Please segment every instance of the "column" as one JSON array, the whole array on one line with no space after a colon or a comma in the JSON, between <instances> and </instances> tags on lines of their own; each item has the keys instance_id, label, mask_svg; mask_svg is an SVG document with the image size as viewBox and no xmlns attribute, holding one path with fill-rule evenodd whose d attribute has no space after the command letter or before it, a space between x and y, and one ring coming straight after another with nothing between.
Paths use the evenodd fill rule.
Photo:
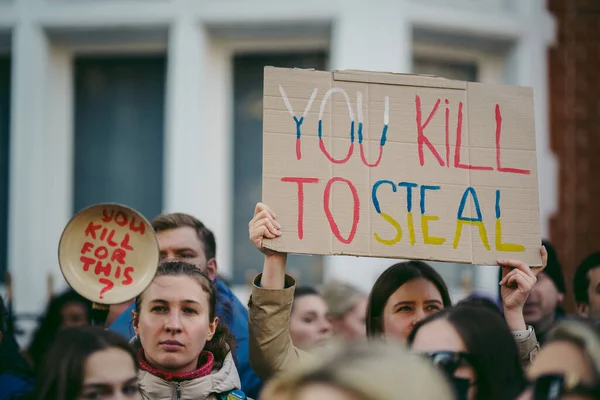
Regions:
<instances>
[{"instance_id":1,"label":"column","mask_svg":"<svg viewBox=\"0 0 600 400\"><path fill-rule=\"evenodd\" d=\"M352 6L341 9L338 17L333 24L331 43L331 70L340 69L361 69L365 70L406 73L411 71L412 59L412 39L410 23L406 14L406 2L395 0L378 0L370 2L356 2ZM364 290L368 291L381 272L393 264L394 260L336 256L326 258L325 280L336 278L353 283Z\"/></svg>"},{"instance_id":2,"label":"column","mask_svg":"<svg viewBox=\"0 0 600 400\"><path fill-rule=\"evenodd\" d=\"M554 40L555 30L554 23L545 5L545 1L536 0L525 2L518 2L518 12L521 17L524 28L524 32L514 49L512 56L510 72L511 84L534 87L534 103L538 168L538 174L542 235L546 238L549 234L549 219L558 208L558 167L556 159L550 148L549 125L548 55L548 48Z\"/></svg>"},{"instance_id":3,"label":"column","mask_svg":"<svg viewBox=\"0 0 600 400\"><path fill-rule=\"evenodd\" d=\"M187 5L185 1L179 3L180 11L169 33L168 52L165 151L165 189L164 196L165 212L184 212L196 216L216 234L219 272L228 276L230 256L226 244L231 242L229 235L231 229L229 175L230 168L229 135L226 122L230 117L228 106L228 91L224 89L229 83L227 63L212 64L218 60L224 61L223 57L213 57L213 50L204 27L186 9Z\"/></svg>"},{"instance_id":4,"label":"column","mask_svg":"<svg viewBox=\"0 0 600 400\"><path fill-rule=\"evenodd\" d=\"M547 237L549 233L549 219L556 210L558 198L557 190L558 180L556 159L550 148L549 137L548 111L549 103L547 49L553 39L553 23L545 7L545 2L538 0L515 2L515 12L519 17L523 26L522 34L518 39L509 57L508 72L508 84L533 87L534 93L534 105L538 167L538 179L539 191L541 232L543 237ZM475 287L493 295L498 293L498 267L477 267L475 271Z\"/></svg>"},{"instance_id":5,"label":"column","mask_svg":"<svg viewBox=\"0 0 600 400\"><path fill-rule=\"evenodd\" d=\"M10 174L8 265L14 279L14 291L15 309L16 313L40 313L45 306L48 296L47 280L50 275L59 283L57 289L65 286L58 264L57 255L60 235L71 214L72 163L71 64L68 52L52 47L41 27L24 17L15 27L13 34L12 59L12 86Z\"/></svg>"}]
</instances>

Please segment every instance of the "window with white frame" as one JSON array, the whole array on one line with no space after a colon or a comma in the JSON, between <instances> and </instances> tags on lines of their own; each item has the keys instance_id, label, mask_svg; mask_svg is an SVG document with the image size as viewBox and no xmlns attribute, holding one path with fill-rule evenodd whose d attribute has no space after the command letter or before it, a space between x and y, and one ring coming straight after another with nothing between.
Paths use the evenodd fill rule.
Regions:
<instances>
[{"instance_id":1,"label":"window with white frame","mask_svg":"<svg viewBox=\"0 0 600 400\"><path fill-rule=\"evenodd\" d=\"M145 55L141 56L120 56L116 57L96 56L77 57L75 63L75 156L74 205L75 211L99 202L117 202L135 208L150 220L161 213L163 193L163 144L166 59L164 55Z\"/></svg>"}]
</instances>

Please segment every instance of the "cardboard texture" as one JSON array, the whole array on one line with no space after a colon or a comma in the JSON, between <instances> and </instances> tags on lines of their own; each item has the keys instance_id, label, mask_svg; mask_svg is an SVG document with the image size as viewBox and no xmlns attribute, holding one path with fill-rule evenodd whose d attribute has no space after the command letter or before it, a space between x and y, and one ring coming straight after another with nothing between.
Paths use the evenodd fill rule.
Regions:
<instances>
[{"instance_id":1,"label":"cardboard texture","mask_svg":"<svg viewBox=\"0 0 600 400\"><path fill-rule=\"evenodd\" d=\"M262 242L266 248L292 253L365 256L433 260L490 265L501 259L517 258L535 266L541 265L541 242L533 100L531 88L487 85L426 76L358 71L320 71L266 67L264 83L263 160L263 201L277 213L283 234L279 238Z\"/></svg>"}]
</instances>

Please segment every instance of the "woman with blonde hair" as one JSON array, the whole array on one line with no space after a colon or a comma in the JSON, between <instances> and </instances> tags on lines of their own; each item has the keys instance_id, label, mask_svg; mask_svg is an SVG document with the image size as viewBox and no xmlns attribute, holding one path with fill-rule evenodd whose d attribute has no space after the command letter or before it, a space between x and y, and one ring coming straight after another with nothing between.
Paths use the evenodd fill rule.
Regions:
<instances>
[{"instance_id":1,"label":"woman with blonde hair","mask_svg":"<svg viewBox=\"0 0 600 400\"><path fill-rule=\"evenodd\" d=\"M527 372L529 386L517 400L557 400L561 399L578 400L585 400L600 399L600 329L586 321L570 320L564 320L551 329L542 348L535 361L529 368Z\"/></svg>"},{"instance_id":2,"label":"woman with blonde hair","mask_svg":"<svg viewBox=\"0 0 600 400\"><path fill-rule=\"evenodd\" d=\"M391 342L371 342L362 341L344 345L340 343L331 344L324 348L319 358L308 361L282 374L267 384L261 397L264 400L302 400L317 399L340 400L387 400L392 399L451 400L455 398L451 387L437 368L425 358L409 353L402 344Z\"/></svg>"},{"instance_id":3,"label":"woman with blonde hair","mask_svg":"<svg viewBox=\"0 0 600 400\"><path fill-rule=\"evenodd\" d=\"M322 297L327 305L328 311L327 315L332 325L334 336L338 336L346 339L353 340L361 338L366 336L366 315L368 298L366 293L354 286L338 280L333 280L324 285L320 291Z\"/></svg>"}]
</instances>

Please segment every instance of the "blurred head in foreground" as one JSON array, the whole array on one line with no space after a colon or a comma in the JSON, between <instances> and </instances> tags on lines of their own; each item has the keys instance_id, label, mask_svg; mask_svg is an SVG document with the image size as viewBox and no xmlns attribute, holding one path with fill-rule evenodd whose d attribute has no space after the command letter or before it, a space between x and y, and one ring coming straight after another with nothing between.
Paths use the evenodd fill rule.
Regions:
<instances>
[{"instance_id":1,"label":"blurred head in foreground","mask_svg":"<svg viewBox=\"0 0 600 400\"><path fill-rule=\"evenodd\" d=\"M600 399L600 334L598 328L584 321L564 320L555 326L549 333L545 344L533 363L527 371L529 386L518 400L555 399L582 400Z\"/></svg>"},{"instance_id":2,"label":"blurred head in foreground","mask_svg":"<svg viewBox=\"0 0 600 400\"><path fill-rule=\"evenodd\" d=\"M391 399L454 400L453 391L439 370L425 358L409 353L403 344L373 341L369 342L358 341L351 344L334 343L324 351L319 358L281 375L267 384L262 396L262 400L300 400L317 399L340 400L387 400Z\"/></svg>"}]
</instances>

